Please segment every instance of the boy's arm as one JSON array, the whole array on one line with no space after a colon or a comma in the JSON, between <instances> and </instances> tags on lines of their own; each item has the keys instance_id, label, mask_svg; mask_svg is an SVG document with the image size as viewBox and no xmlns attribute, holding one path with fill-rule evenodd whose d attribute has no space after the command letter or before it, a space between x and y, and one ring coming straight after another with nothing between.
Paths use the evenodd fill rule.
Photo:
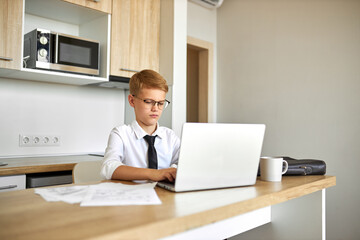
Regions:
<instances>
[{"instance_id":1,"label":"boy's arm","mask_svg":"<svg viewBox=\"0 0 360 240\"><path fill-rule=\"evenodd\" d=\"M143 180L160 181L167 180L171 182L175 181L176 175L176 168L156 169L140 168L123 165L116 168L116 169L113 174L111 179L116 180Z\"/></svg>"}]
</instances>

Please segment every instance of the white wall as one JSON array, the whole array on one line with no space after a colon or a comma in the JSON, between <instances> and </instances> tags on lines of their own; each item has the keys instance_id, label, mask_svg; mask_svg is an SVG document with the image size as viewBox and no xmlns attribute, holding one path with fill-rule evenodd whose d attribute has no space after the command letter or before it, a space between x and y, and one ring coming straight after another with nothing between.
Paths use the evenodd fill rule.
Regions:
<instances>
[{"instance_id":1,"label":"white wall","mask_svg":"<svg viewBox=\"0 0 360 240\"><path fill-rule=\"evenodd\" d=\"M357 185L360 166L359 156L360 114L360 1L352 0L314 0L310 1L296 0L225 0L217 13L218 89L218 122L265 123L267 128L262 155L287 155L297 158L312 158L325 160L327 164L327 174L337 176L337 186L327 189L327 239L360 239L360 211L358 205L360 201L360 191ZM273 223L236 237L234 239L320 239L319 224L320 219L317 204L321 196L317 193L302 199L275 206Z\"/></svg>"},{"instance_id":2,"label":"white wall","mask_svg":"<svg viewBox=\"0 0 360 240\"><path fill-rule=\"evenodd\" d=\"M42 155L75 154L94 152L104 152L107 144L108 136L112 128L124 123L124 91L97 87L76 86L57 84L53 84L0 78L0 157ZM19 134L59 134L61 137L61 145L52 147L19 147Z\"/></svg>"},{"instance_id":3,"label":"white wall","mask_svg":"<svg viewBox=\"0 0 360 240\"><path fill-rule=\"evenodd\" d=\"M217 34L217 9L212 9L206 8L194 3L189 1L187 11L188 9L187 24L187 35L192 37L211 42L215 45L217 38L216 32Z\"/></svg>"}]
</instances>

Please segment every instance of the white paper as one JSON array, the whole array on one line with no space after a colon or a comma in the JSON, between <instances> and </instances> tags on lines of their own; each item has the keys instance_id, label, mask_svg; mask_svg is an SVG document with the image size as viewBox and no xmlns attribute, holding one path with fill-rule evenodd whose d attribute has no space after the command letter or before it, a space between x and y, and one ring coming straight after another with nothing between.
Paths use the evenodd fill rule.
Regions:
<instances>
[{"instance_id":1,"label":"white paper","mask_svg":"<svg viewBox=\"0 0 360 240\"><path fill-rule=\"evenodd\" d=\"M126 185L119 183L104 183L100 184L91 186L87 192L87 194L79 206L107 206L130 205L149 205L162 204L156 193L154 189L156 183L151 183L136 185Z\"/></svg>"},{"instance_id":2,"label":"white paper","mask_svg":"<svg viewBox=\"0 0 360 240\"><path fill-rule=\"evenodd\" d=\"M47 201L62 201L73 204L74 203L79 203L82 201L86 194L89 187L90 186L71 186L69 187L47 188L41 188L35 189L35 193L40 195Z\"/></svg>"},{"instance_id":3,"label":"white paper","mask_svg":"<svg viewBox=\"0 0 360 240\"><path fill-rule=\"evenodd\" d=\"M161 201L158 197L154 189L156 182L154 183L150 183L133 185L129 185L118 183L102 183L94 185L61 187L57 188L41 188L35 189L35 193L41 195L45 200L50 202L55 201L62 201L73 204L74 203L80 203L80 206L106 206L129 205L146 205L161 204Z\"/></svg>"}]
</instances>

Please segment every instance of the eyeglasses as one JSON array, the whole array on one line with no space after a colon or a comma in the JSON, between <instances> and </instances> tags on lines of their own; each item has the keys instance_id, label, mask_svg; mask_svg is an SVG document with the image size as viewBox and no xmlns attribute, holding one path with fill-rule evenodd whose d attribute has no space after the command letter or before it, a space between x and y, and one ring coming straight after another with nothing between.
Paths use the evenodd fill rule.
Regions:
<instances>
[{"instance_id":1,"label":"eyeglasses","mask_svg":"<svg viewBox=\"0 0 360 240\"><path fill-rule=\"evenodd\" d=\"M151 108L155 106L156 104L157 106L160 110L161 110L166 108L170 103L170 101L166 100L167 99L161 101L157 101L150 99L143 99L138 97L134 95L131 96L135 96L133 97L137 98L143 101L148 108Z\"/></svg>"}]
</instances>

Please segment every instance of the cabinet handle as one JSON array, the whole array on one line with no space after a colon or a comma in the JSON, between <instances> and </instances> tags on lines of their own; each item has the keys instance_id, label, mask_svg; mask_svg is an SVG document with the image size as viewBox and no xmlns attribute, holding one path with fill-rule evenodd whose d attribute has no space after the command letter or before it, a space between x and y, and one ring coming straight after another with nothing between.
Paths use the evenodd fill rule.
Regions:
<instances>
[{"instance_id":1,"label":"cabinet handle","mask_svg":"<svg viewBox=\"0 0 360 240\"><path fill-rule=\"evenodd\" d=\"M13 61L13 58L5 57L1 57L0 55L0 60L11 61Z\"/></svg>"},{"instance_id":2,"label":"cabinet handle","mask_svg":"<svg viewBox=\"0 0 360 240\"><path fill-rule=\"evenodd\" d=\"M129 69L124 68L120 68L120 70L125 71L135 72L139 72L141 71Z\"/></svg>"},{"instance_id":3,"label":"cabinet handle","mask_svg":"<svg viewBox=\"0 0 360 240\"><path fill-rule=\"evenodd\" d=\"M0 187L0 190L12 189L18 187L17 185L7 185L9 186L4 186Z\"/></svg>"}]
</instances>

